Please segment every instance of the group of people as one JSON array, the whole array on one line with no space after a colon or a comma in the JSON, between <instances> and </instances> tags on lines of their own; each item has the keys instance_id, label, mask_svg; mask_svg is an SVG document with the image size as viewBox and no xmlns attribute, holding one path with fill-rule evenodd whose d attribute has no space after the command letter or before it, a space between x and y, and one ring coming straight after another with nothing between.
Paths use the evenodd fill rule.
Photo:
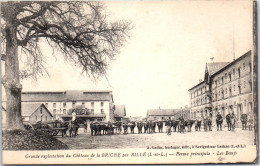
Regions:
<instances>
[{"instance_id":1,"label":"group of people","mask_svg":"<svg viewBox=\"0 0 260 166\"><path fill-rule=\"evenodd\" d=\"M250 130L252 130L253 126L253 118L252 114L249 114L249 118L247 114L242 114L240 118L242 126L242 130L246 130L248 124L249 131ZM228 131L234 131L237 123L237 118L234 112L233 111L230 115L230 111L226 116L226 122L228 127ZM222 131L222 128L223 118L219 111L218 114L216 116L217 131Z\"/></svg>"}]
</instances>

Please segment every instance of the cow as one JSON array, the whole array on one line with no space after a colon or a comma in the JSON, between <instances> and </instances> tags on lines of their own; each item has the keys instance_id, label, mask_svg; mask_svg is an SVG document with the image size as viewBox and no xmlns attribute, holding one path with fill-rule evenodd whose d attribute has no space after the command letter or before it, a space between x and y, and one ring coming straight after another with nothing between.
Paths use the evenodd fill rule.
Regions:
<instances>
[{"instance_id":1,"label":"cow","mask_svg":"<svg viewBox=\"0 0 260 166\"><path fill-rule=\"evenodd\" d=\"M195 131L200 131L201 125L201 120L196 119L194 123L195 127Z\"/></svg>"},{"instance_id":2,"label":"cow","mask_svg":"<svg viewBox=\"0 0 260 166\"><path fill-rule=\"evenodd\" d=\"M132 134L134 134L134 129L136 125L136 123L135 122L131 122L128 124L130 128Z\"/></svg>"},{"instance_id":3,"label":"cow","mask_svg":"<svg viewBox=\"0 0 260 166\"><path fill-rule=\"evenodd\" d=\"M242 130L247 130L247 114L242 114L241 116Z\"/></svg>"},{"instance_id":4,"label":"cow","mask_svg":"<svg viewBox=\"0 0 260 166\"><path fill-rule=\"evenodd\" d=\"M143 123L141 122L137 122L138 134L141 134L142 132Z\"/></svg>"},{"instance_id":5,"label":"cow","mask_svg":"<svg viewBox=\"0 0 260 166\"><path fill-rule=\"evenodd\" d=\"M151 121L150 123L151 133L155 133L156 123L155 121Z\"/></svg>"},{"instance_id":6,"label":"cow","mask_svg":"<svg viewBox=\"0 0 260 166\"><path fill-rule=\"evenodd\" d=\"M179 123L179 131L180 133L184 133L185 131L185 121L184 120L180 120Z\"/></svg>"},{"instance_id":7,"label":"cow","mask_svg":"<svg viewBox=\"0 0 260 166\"><path fill-rule=\"evenodd\" d=\"M189 120L189 119L185 121L185 126L189 127L188 128L188 132L191 132L191 129L194 122L193 120Z\"/></svg>"},{"instance_id":8,"label":"cow","mask_svg":"<svg viewBox=\"0 0 260 166\"><path fill-rule=\"evenodd\" d=\"M95 136L100 134L100 124L97 122L91 122L90 125L91 132L91 136L94 136L95 134Z\"/></svg>"},{"instance_id":9,"label":"cow","mask_svg":"<svg viewBox=\"0 0 260 166\"><path fill-rule=\"evenodd\" d=\"M157 124L159 133L162 133L163 131L163 122L162 121L158 121Z\"/></svg>"},{"instance_id":10,"label":"cow","mask_svg":"<svg viewBox=\"0 0 260 166\"><path fill-rule=\"evenodd\" d=\"M172 128L173 126L173 131L176 132L178 130L179 133L179 120L175 120L173 119L171 123ZM177 129L177 130L176 131L176 129Z\"/></svg>"},{"instance_id":11,"label":"cow","mask_svg":"<svg viewBox=\"0 0 260 166\"><path fill-rule=\"evenodd\" d=\"M121 133L122 128L121 130L122 127L122 123L120 122L116 122L114 123L113 124L113 129L116 131L114 133L118 134Z\"/></svg>"},{"instance_id":12,"label":"cow","mask_svg":"<svg viewBox=\"0 0 260 166\"><path fill-rule=\"evenodd\" d=\"M124 130L124 134L128 134L128 124L125 122L123 122L123 126L122 124Z\"/></svg>"}]
</instances>

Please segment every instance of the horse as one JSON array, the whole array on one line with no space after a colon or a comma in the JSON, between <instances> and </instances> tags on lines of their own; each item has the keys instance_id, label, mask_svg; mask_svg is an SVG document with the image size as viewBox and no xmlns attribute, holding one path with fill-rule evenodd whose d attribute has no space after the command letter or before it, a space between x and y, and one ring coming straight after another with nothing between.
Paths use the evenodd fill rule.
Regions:
<instances>
[{"instance_id":1,"label":"horse","mask_svg":"<svg viewBox=\"0 0 260 166\"><path fill-rule=\"evenodd\" d=\"M247 114L242 114L241 116L242 130L246 130L247 126Z\"/></svg>"},{"instance_id":2,"label":"horse","mask_svg":"<svg viewBox=\"0 0 260 166\"><path fill-rule=\"evenodd\" d=\"M143 122L142 124L142 122L137 122L138 134L142 133Z\"/></svg>"},{"instance_id":3,"label":"horse","mask_svg":"<svg viewBox=\"0 0 260 166\"><path fill-rule=\"evenodd\" d=\"M158 121L157 124L159 133L163 132L163 122L162 121Z\"/></svg>"},{"instance_id":4,"label":"horse","mask_svg":"<svg viewBox=\"0 0 260 166\"><path fill-rule=\"evenodd\" d=\"M228 126L228 130L231 130L231 116L232 115L228 114L226 116L226 122Z\"/></svg>"}]
</instances>

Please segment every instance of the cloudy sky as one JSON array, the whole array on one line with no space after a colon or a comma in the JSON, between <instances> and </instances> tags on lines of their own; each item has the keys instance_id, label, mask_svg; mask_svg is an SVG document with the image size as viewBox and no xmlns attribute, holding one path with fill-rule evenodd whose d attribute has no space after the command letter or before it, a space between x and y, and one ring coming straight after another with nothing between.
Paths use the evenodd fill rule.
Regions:
<instances>
[{"instance_id":1,"label":"cloudy sky","mask_svg":"<svg viewBox=\"0 0 260 166\"><path fill-rule=\"evenodd\" d=\"M127 116L145 116L147 109L154 108L178 108L190 105L188 89L197 84L203 77L206 62L211 62L210 58L214 56L214 61L232 61L234 53L236 58L249 51L252 47L252 6L250 1L241 1L139 1L117 2L106 2L107 10L111 15L111 19L125 19L131 21L133 25L131 36L115 60L111 62L107 77L94 82L86 76L81 75L81 69L75 67L69 63L63 61L62 55L57 53L57 60L51 56L51 51L47 45L43 45L48 70L50 77L40 77L37 82L30 80L23 80L22 82L24 91L49 91L72 90L112 90L114 98L115 104L121 104L126 106ZM233 38L235 42L233 46Z\"/></svg>"}]
</instances>

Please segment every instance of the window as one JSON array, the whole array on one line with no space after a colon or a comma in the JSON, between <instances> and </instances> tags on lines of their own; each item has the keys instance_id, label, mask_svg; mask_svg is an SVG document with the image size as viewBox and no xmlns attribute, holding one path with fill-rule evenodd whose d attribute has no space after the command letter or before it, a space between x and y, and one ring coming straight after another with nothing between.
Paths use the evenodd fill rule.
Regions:
<instances>
[{"instance_id":1,"label":"window","mask_svg":"<svg viewBox=\"0 0 260 166\"><path fill-rule=\"evenodd\" d=\"M239 94L241 94L241 86L240 85L238 86Z\"/></svg>"},{"instance_id":2,"label":"window","mask_svg":"<svg viewBox=\"0 0 260 166\"><path fill-rule=\"evenodd\" d=\"M63 109L63 114L66 114L66 109Z\"/></svg>"},{"instance_id":3,"label":"window","mask_svg":"<svg viewBox=\"0 0 260 166\"><path fill-rule=\"evenodd\" d=\"M230 96L232 96L232 90L231 86L229 90L230 92Z\"/></svg>"},{"instance_id":4,"label":"window","mask_svg":"<svg viewBox=\"0 0 260 166\"><path fill-rule=\"evenodd\" d=\"M240 79L240 68L238 68L238 76Z\"/></svg>"},{"instance_id":5,"label":"window","mask_svg":"<svg viewBox=\"0 0 260 166\"><path fill-rule=\"evenodd\" d=\"M53 108L56 108L56 103L53 103Z\"/></svg>"},{"instance_id":6,"label":"window","mask_svg":"<svg viewBox=\"0 0 260 166\"><path fill-rule=\"evenodd\" d=\"M224 84L224 80L223 75L221 79L222 84Z\"/></svg>"},{"instance_id":7,"label":"window","mask_svg":"<svg viewBox=\"0 0 260 166\"><path fill-rule=\"evenodd\" d=\"M94 107L94 102L91 102L91 107Z\"/></svg>"},{"instance_id":8,"label":"window","mask_svg":"<svg viewBox=\"0 0 260 166\"><path fill-rule=\"evenodd\" d=\"M101 110L101 114L104 114L104 110L102 108Z\"/></svg>"},{"instance_id":9,"label":"window","mask_svg":"<svg viewBox=\"0 0 260 166\"><path fill-rule=\"evenodd\" d=\"M245 69L245 63L243 63L243 69Z\"/></svg>"},{"instance_id":10,"label":"window","mask_svg":"<svg viewBox=\"0 0 260 166\"><path fill-rule=\"evenodd\" d=\"M102 119L100 118L98 118L97 121L102 121Z\"/></svg>"},{"instance_id":11,"label":"window","mask_svg":"<svg viewBox=\"0 0 260 166\"><path fill-rule=\"evenodd\" d=\"M231 77L231 73L229 73L229 80L230 82L232 78Z\"/></svg>"},{"instance_id":12,"label":"window","mask_svg":"<svg viewBox=\"0 0 260 166\"><path fill-rule=\"evenodd\" d=\"M48 103L45 103L46 108L48 108Z\"/></svg>"},{"instance_id":13,"label":"window","mask_svg":"<svg viewBox=\"0 0 260 166\"><path fill-rule=\"evenodd\" d=\"M42 114L42 107L40 107L40 114Z\"/></svg>"},{"instance_id":14,"label":"window","mask_svg":"<svg viewBox=\"0 0 260 166\"><path fill-rule=\"evenodd\" d=\"M103 107L104 103L105 102L101 102L101 107Z\"/></svg>"},{"instance_id":15,"label":"window","mask_svg":"<svg viewBox=\"0 0 260 166\"><path fill-rule=\"evenodd\" d=\"M82 102L82 108L85 108L85 104L86 103Z\"/></svg>"},{"instance_id":16,"label":"window","mask_svg":"<svg viewBox=\"0 0 260 166\"><path fill-rule=\"evenodd\" d=\"M66 103L63 103L63 107L66 107Z\"/></svg>"},{"instance_id":17,"label":"window","mask_svg":"<svg viewBox=\"0 0 260 166\"><path fill-rule=\"evenodd\" d=\"M53 114L56 114L56 109L53 109Z\"/></svg>"},{"instance_id":18,"label":"window","mask_svg":"<svg viewBox=\"0 0 260 166\"><path fill-rule=\"evenodd\" d=\"M91 109L91 113L94 113L94 109Z\"/></svg>"},{"instance_id":19,"label":"window","mask_svg":"<svg viewBox=\"0 0 260 166\"><path fill-rule=\"evenodd\" d=\"M75 102L73 102L72 105L73 109L75 106Z\"/></svg>"}]
</instances>

